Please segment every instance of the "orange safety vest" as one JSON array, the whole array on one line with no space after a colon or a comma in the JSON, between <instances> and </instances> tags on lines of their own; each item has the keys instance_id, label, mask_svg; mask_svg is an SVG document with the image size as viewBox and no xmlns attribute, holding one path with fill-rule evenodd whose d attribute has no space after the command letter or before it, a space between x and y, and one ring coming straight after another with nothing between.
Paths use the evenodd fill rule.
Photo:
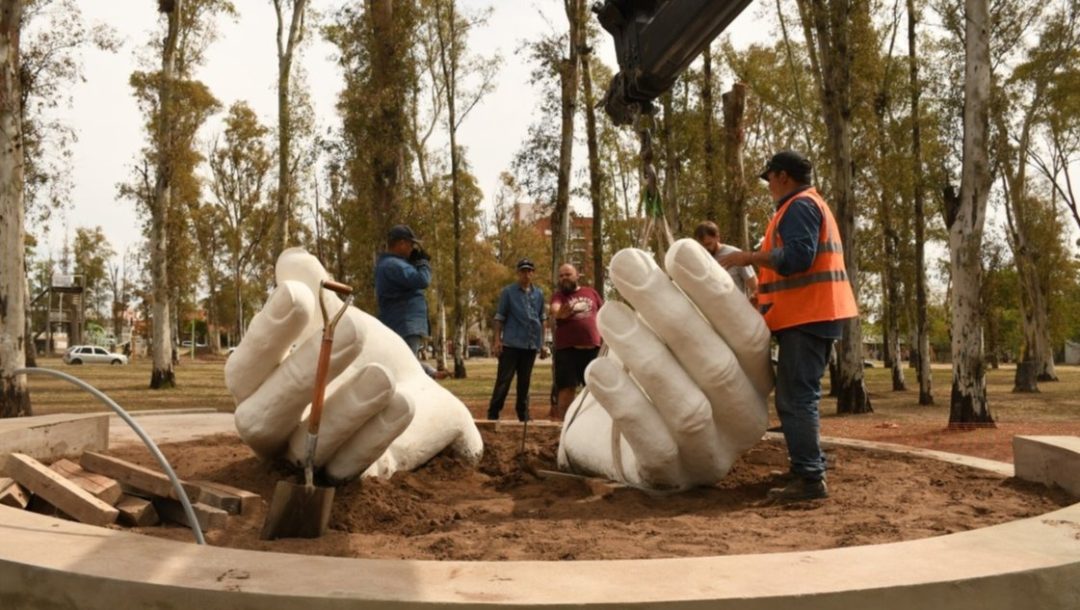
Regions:
<instances>
[{"instance_id":1,"label":"orange safety vest","mask_svg":"<svg viewBox=\"0 0 1080 610\"><path fill-rule=\"evenodd\" d=\"M774 270L763 266L759 272L758 305L770 330L774 331L810 323L838 320L858 316L858 310L844 262L839 230L831 210L813 186L795 194L782 204L772 218L765 232L763 250L767 252L783 246L779 230L780 221L795 199L802 198L812 201L818 208L822 217L816 255L809 269L783 277Z\"/></svg>"}]
</instances>

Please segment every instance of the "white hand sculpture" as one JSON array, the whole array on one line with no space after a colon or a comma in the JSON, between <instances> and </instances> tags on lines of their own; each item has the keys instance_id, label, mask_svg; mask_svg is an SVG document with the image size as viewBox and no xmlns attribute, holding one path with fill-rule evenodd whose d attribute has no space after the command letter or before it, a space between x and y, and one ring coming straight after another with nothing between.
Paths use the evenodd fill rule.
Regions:
<instances>
[{"instance_id":1,"label":"white hand sculpture","mask_svg":"<svg viewBox=\"0 0 1080 610\"><path fill-rule=\"evenodd\" d=\"M373 316L350 306L335 330L326 395L314 463L332 480L344 481L359 476L389 476L399 470L413 470L447 447L477 464L483 451L481 436L464 404L424 373L422 367L403 340ZM276 264L277 287L260 313L254 317L243 340L225 364L226 385L236 401L235 422L240 436L263 459L284 457L298 464L303 463L307 430L306 411L312 399L317 358L321 340L322 318L318 309L319 282L330 277L315 257L298 247L283 251ZM330 290L323 290L323 298L331 317L343 303Z\"/></svg>"},{"instance_id":2,"label":"white hand sculpture","mask_svg":"<svg viewBox=\"0 0 1080 610\"><path fill-rule=\"evenodd\" d=\"M621 250L611 261L611 276L621 296L635 308L610 300L599 310L598 325L611 354L596 359L586 371L587 390L578 396L567 412L559 449L559 468L573 472L603 476L637 486L655 489L676 489L713 484L724 477L740 454L760 440L767 425L766 397L774 384L769 352L770 333L763 319L733 283L729 274L693 239L677 241L665 256L666 274L646 252L634 249Z\"/></svg>"}]
</instances>

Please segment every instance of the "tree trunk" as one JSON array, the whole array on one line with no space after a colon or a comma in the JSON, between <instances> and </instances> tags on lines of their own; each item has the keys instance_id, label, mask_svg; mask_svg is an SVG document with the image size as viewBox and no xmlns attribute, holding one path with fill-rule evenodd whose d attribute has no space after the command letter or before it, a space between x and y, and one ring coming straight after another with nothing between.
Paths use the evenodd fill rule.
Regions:
<instances>
[{"instance_id":1,"label":"tree trunk","mask_svg":"<svg viewBox=\"0 0 1080 610\"><path fill-rule=\"evenodd\" d=\"M747 216L747 186L744 173L743 155L745 142L745 122L744 118L747 98L747 86L740 82L733 85L731 90L722 95L722 104L724 120L725 159L727 186L725 198L729 206L729 218L724 241L746 251L750 250Z\"/></svg>"},{"instance_id":2,"label":"tree trunk","mask_svg":"<svg viewBox=\"0 0 1080 610\"><path fill-rule=\"evenodd\" d=\"M586 124L586 139L589 163L589 188L593 219L592 226L592 248L593 286L600 296L604 297L605 272L603 250L603 206L602 198L603 176L601 172L595 110L596 103L593 90L590 63L592 55L591 47L583 45L580 56L582 83Z\"/></svg>"},{"instance_id":3,"label":"tree trunk","mask_svg":"<svg viewBox=\"0 0 1080 610\"><path fill-rule=\"evenodd\" d=\"M579 50L581 46L581 32L583 28L583 12L584 0L563 0L565 13L568 20L568 56L560 61L559 72L561 88L561 120L560 143L556 198L553 209L551 222L552 238L551 286L558 286L558 267L567 260L569 240L569 204L574 134L574 123L577 105Z\"/></svg>"},{"instance_id":4,"label":"tree trunk","mask_svg":"<svg viewBox=\"0 0 1080 610\"><path fill-rule=\"evenodd\" d=\"M849 21L854 7L842 0L833 0L827 3L813 2L806 13L811 17L819 56L821 75L819 83L833 183L831 197L844 248L844 260L854 293L858 296L858 276L856 206L853 189L853 166L851 139L851 73L853 58ZM837 412L843 414L856 414L873 412L865 385L862 352L861 319L856 317L843 322L844 329L837 357L839 387L835 389L837 397ZM799 0L801 6L810 0Z\"/></svg>"},{"instance_id":5,"label":"tree trunk","mask_svg":"<svg viewBox=\"0 0 1080 610\"><path fill-rule=\"evenodd\" d=\"M914 0L907 0L908 24L908 35L912 138L913 185L915 248L916 321L915 344L908 347L918 354L917 372L919 381L919 405L933 405L931 370L929 356L928 308L925 269L925 224L923 172L921 149L920 103L921 89L918 72L916 25L917 21Z\"/></svg>"},{"instance_id":6,"label":"tree trunk","mask_svg":"<svg viewBox=\"0 0 1080 610\"><path fill-rule=\"evenodd\" d=\"M21 120L19 71L20 67L19 46L23 4L22 0L0 0L0 135L6 144L0 148L0 418L32 415L30 397L25 375L14 375L13 371L26 366L25 343L29 338L26 333L27 282L25 257L23 136Z\"/></svg>"},{"instance_id":7,"label":"tree trunk","mask_svg":"<svg viewBox=\"0 0 1080 610\"><path fill-rule=\"evenodd\" d=\"M372 123L375 133L369 134L373 137L372 170L374 226L370 232L382 238L397 220L406 128L405 113L407 109L404 80L406 59L401 51L402 40L409 35L398 27L394 0L367 0L373 27L371 78L376 106L373 110Z\"/></svg>"},{"instance_id":8,"label":"tree trunk","mask_svg":"<svg viewBox=\"0 0 1080 610\"><path fill-rule=\"evenodd\" d=\"M719 186L720 174L717 167L716 136L714 113L712 60L711 45L706 47L702 54L703 66L702 71L701 94L703 130L703 151L704 177L706 192L705 217L714 222L720 219L720 190ZM729 240L729 229L721 224L721 230L725 240Z\"/></svg>"},{"instance_id":9,"label":"tree trunk","mask_svg":"<svg viewBox=\"0 0 1080 610\"><path fill-rule=\"evenodd\" d=\"M278 186L273 237L272 259L276 261L281 252L286 248L289 240L289 220L291 216L291 199L293 188L289 163L291 148L291 110L289 102L289 87L292 61L296 47L302 37L303 31L304 12L307 0L293 0L289 28L285 39L282 0L273 0L277 21L276 37L278 65Z\"/></svg>"},{"instance_id":10,"label":"tree trunk","mask_svg":"<svg viewBox=\"0 0 1080 610\"><path fill-rule=\"evenodd\" d=\"M683 223L679 190L680 167L673 143L673 93L669 91L660 96L663 112L660 132L664 157L664 172L663 199L665 211L669 224L674 234L678 235L683 233ZM627 213L628 219L631 214Z\"/></svg>"},{"instance_id":11,"label":"tree trunk","mask_svg":"<svg viewBox=\"0 0 1080 610\"><path fill-rule=\"evenodd\" d=\"M152 318L153 329L152 344L152 358L153 362L150 388L155 389L176 387L172 352L172 337L169 282L168 273L168 219L171 195L173 129L172 118L172 88L176 70L176 52L179 34L183 0L174 0L167 15L168 21L168 31L163 48L161 81L159 95L159 113L157 129L157 158L153 200L151 205L150 258L153 303Z\"/></svg>"},{"instance_id":12,"label":"tree trunk","mask_svg":"<svg viewBox=\"0 0 1080 610\"><path fill-rule=\"evenodd\" d=\"M980 257L986 206L991 183L988 151L990 72L990 24L988 0L965 0L966 27L965 44L964 116L963 155L960 196L946 196L946 209L952 276L951 317L953 374L949 427L965 427L977 425L994 425L987 402L985 370L983 357L980 300L982 277Z\"/></svg>"}]
</instances>

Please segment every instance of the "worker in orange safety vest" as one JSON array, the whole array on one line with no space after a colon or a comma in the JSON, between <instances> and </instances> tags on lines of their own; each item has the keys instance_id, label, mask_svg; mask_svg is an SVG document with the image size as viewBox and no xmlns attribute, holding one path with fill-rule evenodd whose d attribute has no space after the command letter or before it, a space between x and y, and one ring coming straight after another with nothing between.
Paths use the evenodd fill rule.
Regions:
<instances>
[{"instance_id":1,"label":"worker in orange safety vest","mask_svg":"<svg viewBox=\"0 0 1080 610\"><path fill-rule=\"evenodd\" d=\"M842 337L843 321L858 315L857 306L845 266L839 230L832 212L811 183L812 163L798 152L787 150L774 154L761 174L777 207L765 233L762 249L752 252L735 252L718 260L726 268L752 264L759 266L758 307L779 345L776 378L776 406L789 454L791 478L786 485L769 491L770 498L780 501L795 501L825 498L828 494L825 478L826 463L820 444L819 430L821 383L833 342Z\"/></svg>"}]
</instances>

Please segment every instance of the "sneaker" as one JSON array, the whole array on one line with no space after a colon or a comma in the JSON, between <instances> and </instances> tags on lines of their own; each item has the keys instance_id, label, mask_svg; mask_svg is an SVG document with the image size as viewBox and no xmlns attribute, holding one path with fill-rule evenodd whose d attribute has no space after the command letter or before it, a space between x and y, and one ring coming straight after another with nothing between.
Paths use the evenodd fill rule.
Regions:
<instances>
[{"instance_id":1,"label":"sneaker","mask_svg":"<svg viewBox=\"0 0 1080 610\"><path fill-rule=\"evenodd\" d=\"M768 491L768 499L781 502L810 500L828 498L827 486L824 480L814 480L801 478L793 478L787 485L781 488L773 488Z\"/></svg>"}]
</instances>

